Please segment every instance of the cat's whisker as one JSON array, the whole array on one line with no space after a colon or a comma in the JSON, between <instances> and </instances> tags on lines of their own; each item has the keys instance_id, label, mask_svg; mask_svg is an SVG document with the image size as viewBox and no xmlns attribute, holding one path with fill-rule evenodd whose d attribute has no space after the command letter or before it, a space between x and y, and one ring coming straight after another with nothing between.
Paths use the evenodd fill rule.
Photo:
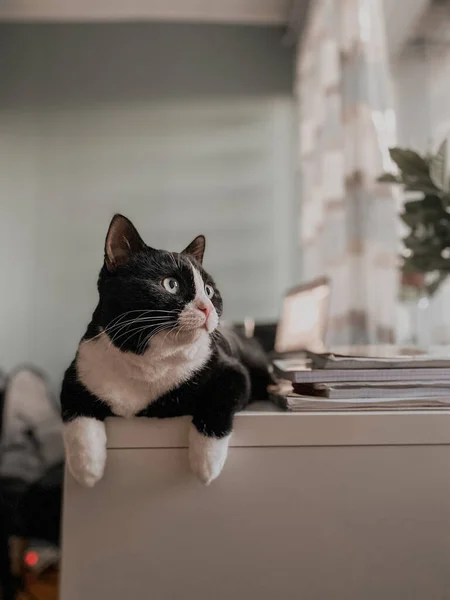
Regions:
<instances>
[{"instance_id":1,"label":"cat's whisker","mask_svg":"<svg viewBox=\"0 0 450 600\"><path fill-rule=\"evenodd\" d=\"M124 317L134 313L141 313L142 316L149 313L156 312L166 312L155 309L134 309L132 310L126 311L118 315L110 321L107 325L107 327L112 325L115 322L120 322ZM171 311L166 311L169 312L173 312Z\"/></svg>"},{"instance_id":2,"label":"cat's whisker","mask_svg":"<svg viewBox=\"0 0 450 600\"><path fill-rule=\"evenodd\" d=\"M101 337L105 332L103 329L100 332L91 338L87 339L84 343L90 343Z\"/></svg>"},{"instance_id":3,"label":"cat's whisker","mask_svg":"<svg viewBox=\"0 0 450 600\"><path fill-rule=\"evenodd\" d=\"M132 310L122 313L117 317L116 317L109 322L106 327L113 326L114 322L118 322L122 321L124 317L128 316L134 313L141 313L137 316L162 316L168 314L172 314L178 311L173 310L167 311L169 310L145 309L135 309L137 310ZM157 315L150 313L158 313ZM161 315L158 314L161 313Z\"/></svg>"},{"instance_id":4,"label":"cat's whisker","mask_svg":"<svg viewBox=\"0 0 450 600\"><path fill-rule=\"evenodd\" d=\"M139 335L138 341L137 344L138 344L137 348L139 353L144 349L145 343L145 339L144 337L144 342L142 342L142 337L145 330L144 328Z\"/></svg>"},{"instance_id":5,"label":"cat's whisker","mask_svg":"<svg viewBox=\"0 0 450 600\"><path fill-rule=\"evenodd\" d=\"M164 340L162 341L165 341L167 337L172 331L176 329L177 325L175 325L170 329L169 330L164 337Z\"/></svg>"},{"instance_id":6,"label":"cat's whisker","mask_svg":"<svg viewBox=\"0 0 450 600\"><path fill-rule=\"evenodd\" d=\"M162 327L156 332L151 334L150 339L154 337L158 334L167 329L169 330L168 332L172 331L175 327L173 326L168 326L166 327Z\"/></svg>"},{"instance_id":7,"label":"cat's whisker","mask_svg":"<svg viewBox=\"0 0 450 600\"><path fill-rule=\"evenodd\" d=\"M136 323L137 327L130 326L126 331L121 331L119 335L115 334L111 337L111 341L115 343L121 338L128 334L129 332L130 336L128 337L132 337L132 335L136 334L142 330L143 331L152 327L158 328L163 325L172 325L174 321L166 321L162 323L150 324L146 324Z\"/></svg>"},{"instance_id":8,"label":"cat's whisker","mask_svg":"<svg viewBox=\"0 0 450 600\"><path fill-rule=\"evenodd\" d=\"M110 333L116 334L120 331L126 328L136 324L148 323L150 324L154 323L155 325L162 321L167 320L168 316L162 316L160 317L140 317L121 323L110 328L103 330L108 334L112 334Z\"/></svg>"},{"instance_id":9,"label":"cat's whisker","mask_svg":"<svg viewBox=\"0 0 450 600\"><path fill-rule=\"evenodd\" d=\"M176 325L170 324L159 327L157 330L156 330L150 333L147 337L144 343L148 343L154 336L163 331L167 329L169 329L169 330L166 335L166 337L168 333L174 329L175 329Z\"/></svg>"},{"instance_id":10,"label":"cat's whisker","mask_svg":"<svg viewBox=\"0 0 450 600\"><path fill-rule=\"evenodd\" d=\"M170 315L178 314L179 311L175 310L149 309L145 310L141 309L137 309L124 312L112 319L99 333L85 341L90 342L94 341L100 337L105 332L109 334L115 329L120 329L121 326L125 326L131 324L139 318L143 318L159 320L166 318ZM126 321L122 320L127 316L137 312L142 314L138 317ZM149 313L166 313L159 316L149 315Z\"/></svg>"},{"instance_id":11,"label":"cat's whisker","mask_svg":"<svg viewBox=\"0 0 450 600\"><path fill-rule=\"evenodd\" d=\"M113 344L121 348L122 348L125 343L135 335L141 334L147 330L150 326L139 326L131 330L128 329L127 331L123 332L117 337L114 336L110 338L110 342L108 348L109 350ZM122 337L128 335L126 339L119 343L118 344L118 340Z\"/></svg>"},{"instance_id":12,"label":"cat's whisker","mask_svg":"<svg viewBox=\"0 0 450 600\"><path fill-rule=\"evenodd\" d=\"M141 323L132 323L114 332L108 332L108 336L110 340L115 341L119 339L128 333L134 331L138 331L141 329L145 329L148 325Z\"/></svg>"},{"instance_id":13,"label":"cat's whisker","mask_svg":"<svg viewBox=\"0 0 450 600\"><path fill-rule=\"evenodd\" d=\"M176 259L173 252L169 252L169 254L174 264L175 269L178 270L178 266L176 260Z\"/></svg>"},{"instance_id":14,"label":"cat's whisker","mask_svg":"<svg viewBox=\"0 0 450 600\"><path fill-rule=\"evenodd\" d=\"M140 317L135 319L131 319L123 322L112 327L105 328L104 332L105 331L109 333L120 328L128 326L139 323L149 323L158 322L163 320L167 320L168 316L164 316L162 317Z\"/></svg>"},{"instance_id":15,"label":"cat's whisker","mask_svg":"<svg viewBox=\"0 0 450 600\"><path fill-rule=\"evenodd\" d=\"M149 339L155 335L160 331L160 329L167 327L175 327L177 323L169 322L165 324L163 324L161 325L152 331L150 332Z\"/></svg>"},{"instance_id":16,"label":"cat's whisker","mask_svg":"<svg viewBox=\"0 0 450 600\"><path fill-rule=\"evenodd\" d=\"M129 334L118 346L121 350L127 342L129 340L135 335L142 335L142 333L146 331L147 327L140 327L130 332L128 331L124 333L120 336L118 337L122 337L128 333ZM113 343L114 342L117 346L117 339L113 339L111 343Z\"/></svg>"},{"instance_id":17,"label":"cat's whisker","mask_svg":"<svg viewBox=\"0 0 450 600\"><path fill-rule=\"evenodd\" d=\"M108 337L112 340L115 341L124 335L132 331L137 331L142 328L147 328L153 326L157 326L163 323L158 321L157 323L153 323L137 322L129 323L125 325L114 331L105 332Z\"/></svg>"},{"instance_id":18,"label":"cat's whisker","mask_svg":"<svg viewBox=\"0 0 450 600\"><path fill-rule=\"evenodd\" d=\"M142 333L148 328L144 327L143 328L139 328L134 330L130 333L131 332L126 332L122 335L130 334L119 344L117 344L117 339L111 340L111 344L114 342L121 350L130 338L131 339L134 335L142 334Z\"/></svg>"},{"instance_id":19,"label":"cat's whisker","mask_svg":"<svg viewBox=\"0 0 450 600\"><path fill-rule=\"evenodd\" d=\"M186 325L181 325L181 326L178 331L175 337L175 343L177 343L178 339L179 336L182 330L187 328Z\"/></svg>"},{"instance_id":20,"label":"cat's whisker","mask_svg":"<svg viewBox=\"0 0 450 600\"><path fill-rule=\"evenodd\" d=\"M217 339L219 339L224 336L223 335L219 329L216 329L210 334L212 338Z\"/></svg>"},{"instance_id":21,"label":"cat's whisker","mask_svg":"<svg viewBox=\"0 0 450 600\"><path fill-rule=\"evenodd\" d=\"M163 321L156 323L136 323L127 328L126 331L120 331L118 334L117 332L111 337L114 341L133 331L138 331L141 329L156 329L162 325L172 324L174 321L169 320L167 321Z\"/></svg>"},{"instance_id":22,"label":"cat's whisker","mask_svg":"<svg viewBox=\"0 0 450 600\"><path fill-rule=\"evenodd\" d=\"M135 309L133 310L125 311L111 320L106 326L107 327L112 326L116 322L120 322L125 317L134 313L141 313L140 316L150 316L150 313L154 313L171 314L177 312L176 310L151 309Z\"/></svg>"},{"instance_id":23,"label":"cat's whisker","mask_svg":"<svg viewBox=\"0 0 450 600\"><path fill-rule=\"evenodd\" d=\"M164 329L169 329L165 337L167 337L167 334L171 332L176 326L176 321L175 324L168 324L160 327L145 337L142 343L139 343L138 350L140 352L142 352L145 346L151 338L152 337L161 331L166 330Z\"/></svg>"},{"instance_id":24,"label":"cat's whisker","mask_svg":"<svg viewBox=\"0 0 450 600\"><path fill-rule=\"evenodd\" d=\"M137 350L139 354L143 353L146 345L147 343L147 338L145 335L142 341L142 336L144 332L142 332L139 336L138 344L137 346Z\"/></svg>"}]
</instances>

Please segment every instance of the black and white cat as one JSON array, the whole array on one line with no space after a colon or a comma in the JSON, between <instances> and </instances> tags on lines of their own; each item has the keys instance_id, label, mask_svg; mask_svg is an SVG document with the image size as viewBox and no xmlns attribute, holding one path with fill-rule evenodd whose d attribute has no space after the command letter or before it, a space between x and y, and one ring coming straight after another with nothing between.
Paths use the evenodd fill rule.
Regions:
<instances>
[{"instance_id":1,"label":"black and white cat","mask_svg":"<svg viewBox=\"0 0 450 600\"><path fill-rule=\"evenodd\" d=\"M75 358L65 374L61 394L61 402L67 460L72 475L83 485L92 486L102 477L106 459L106 438L104 420L110 416L132 417L136 416L166 418L187 415L193 416L189 436L189 457L191 468L203 482L209 483L219 475L225 463L235 412L245 406L253 395L261 398L271 380L263 353L232 334L218 329L222 308L222 299L214 281L202 268L205 239L199 235L181 254L153 249L145 244L130 221L119 214L112 219L106 239L104 264L98 279L99 301L86 332L81 341Z\"/></svg>"}]
</instances>

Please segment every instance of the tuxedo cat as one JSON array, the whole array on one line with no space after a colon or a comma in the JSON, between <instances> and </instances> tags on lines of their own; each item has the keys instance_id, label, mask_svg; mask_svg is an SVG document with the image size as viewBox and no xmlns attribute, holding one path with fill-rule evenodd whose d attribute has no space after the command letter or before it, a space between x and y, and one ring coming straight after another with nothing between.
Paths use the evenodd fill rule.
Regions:
<instances>
[{"instance_id":1,"label":"tuxedo cat","mask_svg":"<svg viewBox=\"0 0 450 600\"><path fill-rule=\"evenodd\" d=\"M112 219L106 239L104 262L98 280L99 302L79 346L75 359L67 370L62 385L61 402L67 460L71 474L83 485L92 486L102 477L106 459L106 438L104 421L108 416L165 418L186 415L192 416L189 437L189 459L192 470L207 485L219 475L225 463L235 412L247 404L252 396L262 399L271 380L263 353L230 332L226 333L218 328L222 307L221 295L210 275L202 267L206 239L199 235L181 254L153 249L145 244L131 222L119 214Z\"/></svg>"}]
</instances>

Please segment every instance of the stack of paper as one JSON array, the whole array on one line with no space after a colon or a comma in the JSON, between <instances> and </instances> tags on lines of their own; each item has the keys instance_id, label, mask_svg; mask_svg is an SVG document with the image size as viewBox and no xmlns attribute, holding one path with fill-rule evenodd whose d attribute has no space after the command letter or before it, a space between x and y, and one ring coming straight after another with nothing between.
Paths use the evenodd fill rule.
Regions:
<instances>
[{"instance_id":1,"label":"stack of paper","mask_svg":"<svg viewBox=\"0 0 450 600\"><path fill-rule=\"evenodd\" d=\"M280 406L289 410L368 410L437 409L450 408L450 356L443 356L418 354L394 354L391 350L391 356L385 349L371 355L348 355L334 353L320 354L310 354L307 361L294 359L281 359L274 361L274 369L281 382L271 389L272 399Z\"/></svg>"}]
</instances>

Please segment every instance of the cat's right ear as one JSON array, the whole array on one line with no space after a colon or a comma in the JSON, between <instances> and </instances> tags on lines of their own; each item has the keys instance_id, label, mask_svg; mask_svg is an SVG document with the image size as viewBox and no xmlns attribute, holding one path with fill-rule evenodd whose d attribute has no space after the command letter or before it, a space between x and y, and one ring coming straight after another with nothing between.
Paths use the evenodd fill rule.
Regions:
<instances>
[{"instance_id":1,"label":"cat's right ear","mask_svg":"<svg viewBox=\"0 0 450 600\"><path fill-rule=\"evenodd\" d=\"M116 214L111 221L106 238L105 245L105 264L107 268L111 272L124 265L129 261L133 254L143 250L146 246L136 229L129 219L120 214Z\"/></svg>"}]
</instances>

